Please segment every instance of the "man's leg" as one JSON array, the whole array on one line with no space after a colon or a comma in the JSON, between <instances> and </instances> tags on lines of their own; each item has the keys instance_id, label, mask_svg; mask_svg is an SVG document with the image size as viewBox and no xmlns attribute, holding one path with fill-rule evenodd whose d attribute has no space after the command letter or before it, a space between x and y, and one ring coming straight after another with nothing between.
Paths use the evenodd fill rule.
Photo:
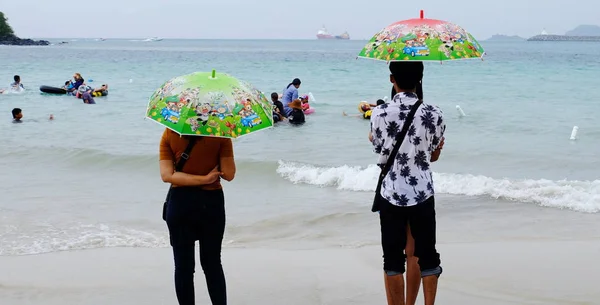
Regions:
<instances>
[{"instance_id":1,"label":"man's leg","mask_svg":"<svg viewBox=\"0 0 600 305\"><path fill-rule=\"evenodd\" d=\"M435 200L433 196L424 202L417 205L413 211L409 214L409 223L415 243L415 256L418 257L418 263L420 267L423 284L424 297L425 301L425 305L433 305L435 301L438 279L442 271L440 264L440 256L436 249L436 237Z\"/></svg>"},{"instance_id":2,"label":"man's leg","mask_svg":"<svg viewBox=\"0 0 600 305\"><path fill-rule=\"evenodd\" d=\"M405 271L405 257L404 250L406 243L406 221L405 212L407 208L394 206L384 200L380 213L381 234L384 263L384 279L388 305L405 305L404 282L403 275Z\"/></svg>"},{"instance_id":3,"label":"man's leg","mask_svg":"<svg viewBox=\"0 0 600 305\"><path fill-rule=\"evenodd\" d=\"M411 232L409 224L407 225L407 241L405 251L407 257L406 280L406 305L415 305L420 287L421 281L421 275L418 263L418 258L414 256L414 239Z\"/></svg>"}]
</instances>

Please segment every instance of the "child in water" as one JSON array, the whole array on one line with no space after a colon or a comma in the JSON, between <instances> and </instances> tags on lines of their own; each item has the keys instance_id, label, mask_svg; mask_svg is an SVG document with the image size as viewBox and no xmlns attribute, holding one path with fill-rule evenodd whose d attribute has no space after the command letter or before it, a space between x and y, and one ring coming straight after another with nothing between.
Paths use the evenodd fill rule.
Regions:
<instances>
[{"instance_id":1,"label":"child in water","mask_svg":"<svg viewBox=\"0 0 600 305\"><path fill-rule=\"evenodd\" d=\"M304 123L305 123L305 115L303 110L302 103L300 99L297 99L288 104L288 108L293 109L288 117L289 122L294 125L300 125Z\"/></svg>"},{"instance_id":2,"label":"child in water","mask_svg":"<svg viewBox=\"0 0 600 305\"><path fill-rule=\"evenodd\" d=\"M284 108L282 103L279 99L279 97L278 93L274 92L271 95L271 97L273 105L273 114L274 122L280 122L284 120L285 120L284 112Z\"/></svg>"},{"instance_id":3,"label":"child in water","mask_svg":"<svg viewBox=\"0 0 600 305\"><path fill-rule=\"evenodd\" d=\"M313 111L309 111L311 110L309 102L309 97L308 95L304 95L300 97L299 98L302 104L302 107L303 111L307 114L309 114Z\"/></svg>"},{"instance_id":4,"label":"child in water","mask_svg":"<svg viewBox=\"0 0 600 305\"><path fill-rule=\"evenodd\" d=\"M15 108L12 110L13 122L14 123L22 123L21 119L23 118L22 110L19 108Z\"/></svg>"}]
</instances>

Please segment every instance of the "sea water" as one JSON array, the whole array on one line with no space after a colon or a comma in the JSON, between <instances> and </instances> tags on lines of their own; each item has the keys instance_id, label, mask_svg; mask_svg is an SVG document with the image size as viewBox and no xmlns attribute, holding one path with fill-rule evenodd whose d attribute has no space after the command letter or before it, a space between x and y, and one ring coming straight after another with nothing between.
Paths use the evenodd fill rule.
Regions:
<instances>
[{"instance_id":1,"label":"sea water","mask_svg":"<svg viewBox=\"0 0 600 305\"><path fill-rule=\"evenodd\" d=\"M158 169L158 144L163 128L144 118L148 97L169 78L189 73L215 69L250 82L267 94L281 91L295 77L302 79L301 94L313 93L315 111L301 128L284 125L234 141L238 175L233 183L224 183L228 218L225 247L273 246L314 247L358 247L378 243L377 217L369 211L378 172L368 136L369 124L365 119L342 116L342 112L357 113L357 103L390 96L389 72L385 63L355 58L365 41L187 40L167 40L156 42L121 40L80 40L48 47L0 47L0 85L6 89L14 74L19 74L27 90L19 94L0 94L0 255L19 255L105 247L167 247L168 241L160 213L167 187L160 180ZM440 242L535 237L541 233L532 229L531 222L544 221L558 234L573 235L593 231L600 208L600 126L597 119L600 111L599 43L512 42L508 43L482 43L487 52L486 59L426 64L424 80L425 101L442 107L447 124L446 142L441 159L433 165L440 229ZM77 71L94 86L109 84L110 96L96 98L97 105L86 105L73 97L40 94L39 85L60 86ZM10 110L16 107L23 109L24 124L12 124ZM579 126L578 140L569 140L573 126ZM458 104L467 115L463 116L455 110ZM467 231L466 224L479 229Z\"/></svg>"}]
</instances>

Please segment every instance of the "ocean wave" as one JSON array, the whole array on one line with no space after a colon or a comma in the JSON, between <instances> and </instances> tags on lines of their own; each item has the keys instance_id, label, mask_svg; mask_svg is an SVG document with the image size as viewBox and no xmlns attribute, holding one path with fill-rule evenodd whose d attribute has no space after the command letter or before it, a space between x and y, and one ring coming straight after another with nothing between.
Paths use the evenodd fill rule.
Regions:
<instances>
[{"instance_id":1,"label":"ocean wave","mask_svg":"<svg viewBox=\"0 0 600 305\"><path fill-rule=\"evenodd\" d=\"M157 234L129 228L123 228L101 224L96 225L79 225L68 229L51 227L51 226L44 228L43 232L30 232L26 234L22 234L10 228L5 228L5 233L0 235L3 241L0 247L0 256L17 255L29 255L65 251L105 248L118 247L135 247L150 248L169 247L169 242L166 233L162 234Z\"/></svg>"},{"instance_id":2,"label":"ocean wave","mask_svg":"<svg viewBox=\"0 0 600 305\"><path fill-rule=\"evenodd\" d=\"M30 160L47 164L59 164L81 169L91 168L119 169L123 170L158 169L158 152L153 150L146 152L134 152L127 154L115 154L98 149L86 148L44 147L37 147L34 149L27 147L16 147L0 153L0 158L8 159L13 158L17 158L22 161ZM245 158L236 158L237 165L242 169L249 171L267 171L274 174L277 167L277 161L266 161L252 157Z\"/></svg>"},{"instance_id":3,"label":"ocean wave","mask_svg":"<svg viewBox=\"0 0 600 305\"><path fill-rule=\"evenodd\" d=\"M0 238L3 242L0 246L0 256L13 256L34 255L59 252L121 247L138 248L169 248L169 240L167 230L163 229L142 230L111 224L78 224L70 227L47 225L42 225L35 230L20 228L15 225L6 225L0 228ZM230 248L290 243L295 244L301 241L308 244L314 243L322 246L326 244L337 247L354 248L376 244L378 240L369 235L371 231L348 234L341 224L350 221L357 223L365 220L364 213L332 213L324 216L304 214L283 215L270 219L261 220L245 225L228 224L223 243L224 247Z\"/></svg>"},{"instance_id":4,"label":"ocean wave","mask_svg":"<svg viewBox=\"0 0 600 305\"><path fill-rule=\"evenodd\" d=\"M539 180L523 179L496 179L479 175L469 175L441 173L433 173L436 192L443 194L474 196L487 196L498 199L535 203L541 206L573 210L581 212L596 213L600 211L600 180L588 181L575 181L563 180L555 181L543 179ZM277 173L284 178L292 182L327 187L335 187L341 190L364 192L375 190L379 169L376 165L371 165L365 168L357 166L321 167L305 164L279 161Z\"/></svg>"}]
</instances>

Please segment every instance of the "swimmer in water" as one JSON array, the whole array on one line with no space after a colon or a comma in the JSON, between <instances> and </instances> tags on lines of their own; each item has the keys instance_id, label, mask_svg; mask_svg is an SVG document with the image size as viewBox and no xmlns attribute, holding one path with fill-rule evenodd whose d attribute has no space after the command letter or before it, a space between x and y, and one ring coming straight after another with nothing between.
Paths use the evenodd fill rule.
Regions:
<instances>
[{"instance_id":1,"label":"swimmer in water","mask_svg":"<svg viewBox=\"0 0 600 305\"><path fill-rule=\"evenodd\" d=\"M20 120L23 118L22 110L19 108L15 108L12 110L13 122L14 123L21 123L24 121Z\"/></svg>"},{"instance_id":2,"label":"swimmer in water","mask_svg":"<svg viewBox=\"0 0 600 305\"><path fill-rule=\"evenodd\" d=\"M343 112L343 116L360 117L364 118L365 119L370 119L372 108L376 107L385 103L385 101L381 99L380 99L375 103L377 104L373 104L363 103L360 107L363 113L361 114L353 115L349 115L345 112Z\"/></svg>"}]
</instances>

